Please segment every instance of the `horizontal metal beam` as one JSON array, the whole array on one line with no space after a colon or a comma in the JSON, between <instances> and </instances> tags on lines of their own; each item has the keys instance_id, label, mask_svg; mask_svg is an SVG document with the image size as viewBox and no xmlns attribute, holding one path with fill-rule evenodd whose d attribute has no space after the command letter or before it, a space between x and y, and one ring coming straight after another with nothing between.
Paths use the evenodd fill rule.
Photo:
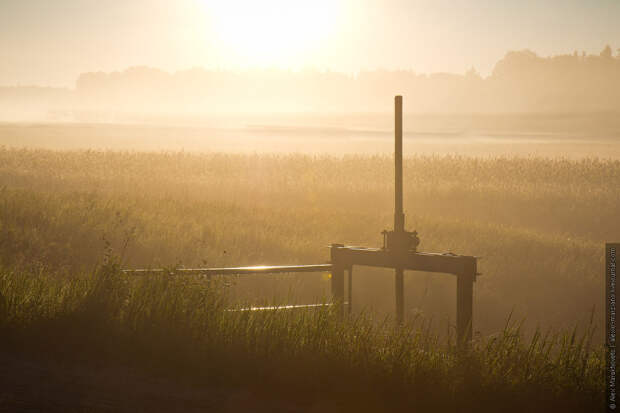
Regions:
<instances>
[{"instance_id":1,"label":"horizontal metal beam","mask_svg":"<svg viewBox=\"0 0 620 413\"><path fill-rule=\"evenodd\" d=\"M138 275L150 273L162 273L166 272L181 273L186 273L204 275L235 275L258 274L292 273L307 272L328 272L332 270L332 264L313 264L311 265L292 265L270 266L229 267L227 268L202 268L188 269L184 268L171 270L163 269L127 269L122 271L125 273Z\"/></svg>"},{"instance_id":2,"label":"horizontal metal beam","mask_svg":"<svg viewBox=\"0 0 620 413\"><path fill-rule=\"evenodd\" d=\"M334 303L320 303L318 304L309 304L291 305L273 306L251 307L235 309L231 309L225 310L228 312L234 312L257 311L284 310L301 309L317 308L334 306ZM346 301L344 304L347 305Z\"/></svg>"},{"instance_id":3,"label":"horizontal metal beam","mask_svg":"<svg viewBox=\"0 0 620 413\"><path fill-rule=\"evenodd\" d=\"M396 254L388 250L381 249L343 246L332 246L332 263L338 262L338 266L349 267L355 265L369 266L391 268L402 268L406 270L446 273L459 275L466 274L476 274L476 257L451 254L429 253L411 251L404 254Z\"/></svg>"}]
</instances>

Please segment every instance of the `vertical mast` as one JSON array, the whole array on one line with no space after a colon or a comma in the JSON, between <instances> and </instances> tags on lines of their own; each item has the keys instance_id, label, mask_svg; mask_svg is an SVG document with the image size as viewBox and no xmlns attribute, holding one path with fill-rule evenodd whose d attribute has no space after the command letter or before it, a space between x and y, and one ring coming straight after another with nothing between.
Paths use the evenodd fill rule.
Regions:
<instances>
[{"instance_id":1,"label":"vertical mast","mask_svg":"<svg viewBox=\"0 0 620 413\"><path fill-rule=\"evenodd\" d=\"M394 226L394 232L404 232L403 190L402 146L402 96L395 96L395 203Z\"/></svg>"},{"instance_id":2,"label":"vertical mast","mask_svg":"<svg viewBox=\"0 0 620 413\"><path fill-rule=\"evenodd\" d=\"M398 252L402 253L408 247L404 241L404 223L403 200L403 181L402 158L402 96L396 96L395 101L395 196L394 235L396 235ZM395 290L396 312L396 320L398 324L402 324L404 319L404 272L402 267L395 267Z\"/></svg>"}]
</instances>

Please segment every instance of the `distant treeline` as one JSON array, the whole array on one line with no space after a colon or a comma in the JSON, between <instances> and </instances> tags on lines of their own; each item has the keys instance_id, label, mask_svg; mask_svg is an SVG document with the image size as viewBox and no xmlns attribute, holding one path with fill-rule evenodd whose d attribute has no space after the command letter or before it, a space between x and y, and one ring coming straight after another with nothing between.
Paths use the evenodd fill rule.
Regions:
<instances>
[{"instance_id":1,"label":"distant treeline","mask_svg":"<svg viewBox=\"0 0 620 413\"><path fill-rule=\"evenodd\" d=\"M294 71L271 69L236 72L197 68L170 73L150 67L133 67L120 72L94 72L81 74L77 80L75 90L50 92L43 89L23 88L0 88L0 108L16 100L37 102L36 95L49 104L49 108L82 111L109 111L141 113L268 112L293 111L389 111L391 97L396 94L406 95L405 110L413 112L549 112L606 111L620 110L620 48L616 55L608 45L597 56L580 53L542 57L529 50L508 52L496 65L488 77L482 78L473 68L464 75L445 73L417 74L413 71L391 71L387 70L365 71L352 75L335 72L310 70Z\"/></svg>"}]
</instances>

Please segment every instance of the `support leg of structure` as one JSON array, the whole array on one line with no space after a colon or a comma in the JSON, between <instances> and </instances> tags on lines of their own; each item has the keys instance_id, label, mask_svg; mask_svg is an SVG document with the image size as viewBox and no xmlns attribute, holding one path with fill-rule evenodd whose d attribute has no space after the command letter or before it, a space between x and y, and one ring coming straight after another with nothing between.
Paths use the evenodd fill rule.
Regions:
<instances>
[{"instance_id":1,"label":"support leg of structure","mask_svg":"<svg viewBox=\"0 0 620 413\"><path fill-rule=\"evenodd\" d=\"M465 346L469 344L472 338L473 295L473 285L475 277L475 273L466 272L457 275L457 312L456 316L457 322L457 339L460 346Z\"/></svg>"},{"instance_id":2,"label":"support leg of structure","mask_svg":"<svg viewBox=\"0 0 620 413\"><path fill-rule=\"evenodd\" d=\"M342 260L342 256L338 251L344 246L341 244L331 244L331 262L332 266L331 281L331 289L333 301L335 304L340 315L344 315L345 282L344 276L345 266Z\"/></svg>"},{"instance_id":3,"label":"support leg of structure","mask_svg":"<svg viewBox=\"0 0 620 413\"><path fill-rule=\"evenodd\" d=\"M352 306L353 302L352 298L353 284L352 271L353 267L351 265L348 270L348 314L350 315L352 312Z\"/></svg>"},{"instance_id":4,"label":"support leg of structure","mask_svg":"<svg viewBox=\"0 0 620 413\"><path fill-rule=\"evenodd\" d=\"M332 269L331 286L333 300L338 309L339 314L344 315L344 298L345 288L344 271L344 267L337 265L333 265Z\"/></svg>"},{"instance_id":5,"label":"support leg of structure","mask_svg":"<svg viewBox=\"0 0 620 413\"><path fill-rule=\"evenodd\" d=\"M404 320L404 270L401 268L395 268L395 292L396 314L396 320L398 324L402 324Z\"/></svg>"}]
</instances>

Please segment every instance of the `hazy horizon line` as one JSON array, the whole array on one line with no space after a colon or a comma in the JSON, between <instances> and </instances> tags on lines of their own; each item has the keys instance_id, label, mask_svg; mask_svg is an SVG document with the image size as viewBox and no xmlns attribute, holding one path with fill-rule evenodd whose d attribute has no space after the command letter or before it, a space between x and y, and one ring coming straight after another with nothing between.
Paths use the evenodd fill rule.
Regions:
<instances>
[{"instance_id":1,"label":"hazy horizon line","mask_svg":"<svg viewBox=\"0 0 620 413\"><path fill-rule=\"evenodd\" d=\"M584 51L576 50L572 53L564 53L544 55L540 55L530 48L507 50L502 58L498 59L490 72L483 76L479 70L473 65L463 73L452 71L418 72L412 67L408 68L385 68L381 67L371 68L362 68L356 71L346 71L316 66L308 66L300 68L284 68L276 66L246 68L197 66L191 66L174 70L161 68L155 65L143 64L128 65L121 69L111 70L92 70L82 71L76 74L72 85L50 85L30 83L18 83L12 84L0 83L0 88L33 88L64 89L73 90L77 89L77 81L83 74L98 73L108 74L119 73L124 73L132 69L147 69L159 71L169 75L173 75L198 70L206 72L242 74L268 72L297 73L339 74L354 79L361 73L406 73L418 76L449 75L464 76L471 72L479 76L484 80L492 77L497 63L511 53L517 52L531 52L539 58L548 59L565 56L573 56L578 53L580 57L596 56L596 54L588 54ZM610 43L606 43L602 50L609 48L613 51ZM616 58L620 58L620 48L616 48Z\"/></svg>"}]
</instances>

